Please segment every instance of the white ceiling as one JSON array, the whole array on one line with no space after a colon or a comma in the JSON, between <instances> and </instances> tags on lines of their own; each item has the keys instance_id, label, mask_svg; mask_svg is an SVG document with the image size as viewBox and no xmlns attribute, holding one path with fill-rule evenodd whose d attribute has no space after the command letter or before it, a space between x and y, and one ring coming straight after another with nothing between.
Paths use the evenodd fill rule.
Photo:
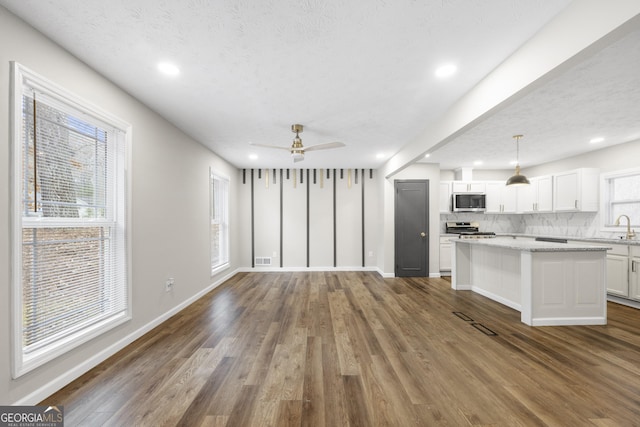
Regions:
<instances>
[{"instance_id":1,"label":"white ceiling","mask_svg":"<svg viewBox=\"0 0 640 427\"><path fill-rule=\"evenodd\" d=\"M585 152L640 139L640 29L634 31L537 89L518 99L450 142L432 152L423 162L438 163L442 169L470 168L487 169L500 169L511 168L516 159L516 145L512 135L521 134L519 163L523 168L577 155ZM604 138L602 142L590 143L594 138Z\"/></svg>"},{"instance_id":2,"label":"white ceiling","mask_svg":"<svg viewBox=\"0 0 640 427\"><path fill-rule=\"evenodd\" d=\"M419 134L567 5L570 0L502 0L482 1L456 0L364 0L347 2L335 0L181 0L0 0L1 4L237 167L292 167L292 162L285 151L251 147L249 143L290 146L293 136L289 127L296 122L306 126L301 137L306 145L337 141L345 142L346 148L308 153L302 167L378 167ZM443 168L457 168L482 158L484 164L474 168L507 169L516 149L510 135L523 132L520 161L525 167L601 146L587 144L591 136L605 136L606 144L623 142L640 137L640 72L640 40L638 31L562 76L500 111L431 155L430 161L438 161ZM435 67L447 62L457 63L458 73L443 81L434 76ZM158 61L171 61L180 68L180 75L171 79L156 72ZM259 155L258 160L249 160L250 153Z\"/></svg>"}]
</instances>

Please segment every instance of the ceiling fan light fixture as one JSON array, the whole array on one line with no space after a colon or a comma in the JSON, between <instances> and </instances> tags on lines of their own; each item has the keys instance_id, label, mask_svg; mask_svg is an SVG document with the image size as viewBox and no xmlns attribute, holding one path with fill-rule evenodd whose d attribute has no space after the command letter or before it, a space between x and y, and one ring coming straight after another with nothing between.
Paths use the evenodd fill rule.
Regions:
<instances>
[{"instance_id":1,"label":"ceiling fan light fixture","mask_svg":"<svg viewBox=\"0 0 640 427\"><path fill-rule=\"evenodd\" d=\"M519 155L519 141L524 135L514 135L513 138L516 139L517 154L516 159L515 174L509 178L506 182L506 186L514 186L529 185L530 181L525 176L520 174Z\"/></svg>"},{"instance_id":2,"label":"ceiling fan light fixture","mask_svg":"<svg viewBox=\"0 0 640 427\"><path fill-rule=\"evenodd\" d=\"M295 162L298 162L304 160L304 151L302 150L292 150L291 153L292 160Z\"/></svg>"},{"instance_id":3,"label":"ceiling fan light fixture","mask_svg":"<svg viewBox=\"0 0 640 427\"><path fill-rule=\"evenodd\" d=\"M302 142L299 133L303 132L304 127L300 124L295 124L291 126L291 130L295 135L292 145L289 147L261 144L256 144L249 142L250 145L289 151L294 162L298 162L304 160L305 151L313 151L331 149L343 147L346 145L341 142L332 142L313 145L305 147Z\"/></svg>"}]
</instances>

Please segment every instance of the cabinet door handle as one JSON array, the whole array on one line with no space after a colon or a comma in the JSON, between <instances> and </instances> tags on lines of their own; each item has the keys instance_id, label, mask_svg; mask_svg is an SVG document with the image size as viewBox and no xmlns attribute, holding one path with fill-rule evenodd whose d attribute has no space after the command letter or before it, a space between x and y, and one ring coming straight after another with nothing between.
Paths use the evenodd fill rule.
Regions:
<instances>
[{"instance_id":1,"label":"cabinet door handle","mask_svg":"<svg viewBox=\"0 0 640 427\"><path fill-rule=\"evenodd\" d=\"M578 209L578 200L575 200L574 203L574 208L577 209Z\"/></svg>"},{"instance_id":2,"label":"cabinet door handle","mask_svg":"<svg viewBox=\"0 0 640 427\"><path fill-rule=\"evenodd\" d=\"M631 268L632 272L634 272L635 274L636 270L636 261L632 261Z\"/></svg>"}]
</instances>

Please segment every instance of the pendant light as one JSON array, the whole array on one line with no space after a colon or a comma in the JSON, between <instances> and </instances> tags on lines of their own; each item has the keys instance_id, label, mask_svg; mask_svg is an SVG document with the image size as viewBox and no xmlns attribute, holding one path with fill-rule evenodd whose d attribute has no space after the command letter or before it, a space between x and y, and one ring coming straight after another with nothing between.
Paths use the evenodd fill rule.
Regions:
<instances>
[{"instance_id":1,"label":"pendant light","mask_svg":"<svg viewBox=\"0 0 640 427\"><path fill-rule=\"evenodd\" d=\"M508 179L506 183L507 186L515 185L513 186L522 185L529 185L530 181L523 175L520 174L519 155L519 141L524 135L514 135L513 138L516 139L517 154L516 161L515 174Z\"/></svg>"}]
</instances>

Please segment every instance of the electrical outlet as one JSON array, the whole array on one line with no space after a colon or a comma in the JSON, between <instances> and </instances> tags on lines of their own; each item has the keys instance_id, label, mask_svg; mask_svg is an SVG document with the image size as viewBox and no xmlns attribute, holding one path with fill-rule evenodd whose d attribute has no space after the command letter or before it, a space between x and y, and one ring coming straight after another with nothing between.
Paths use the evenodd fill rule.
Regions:
<instances>
[{"instance_id":1,"label":"electrical outlet","mask_svg":"<svg viewBox=\"0 0 640 427\"><path fill-rule=\"evenodd\" d=\"M172 278L168 278L165 284L165 291L168 292L172 290L174 285L174 279Z\"/></svg>"}]
</instances>

